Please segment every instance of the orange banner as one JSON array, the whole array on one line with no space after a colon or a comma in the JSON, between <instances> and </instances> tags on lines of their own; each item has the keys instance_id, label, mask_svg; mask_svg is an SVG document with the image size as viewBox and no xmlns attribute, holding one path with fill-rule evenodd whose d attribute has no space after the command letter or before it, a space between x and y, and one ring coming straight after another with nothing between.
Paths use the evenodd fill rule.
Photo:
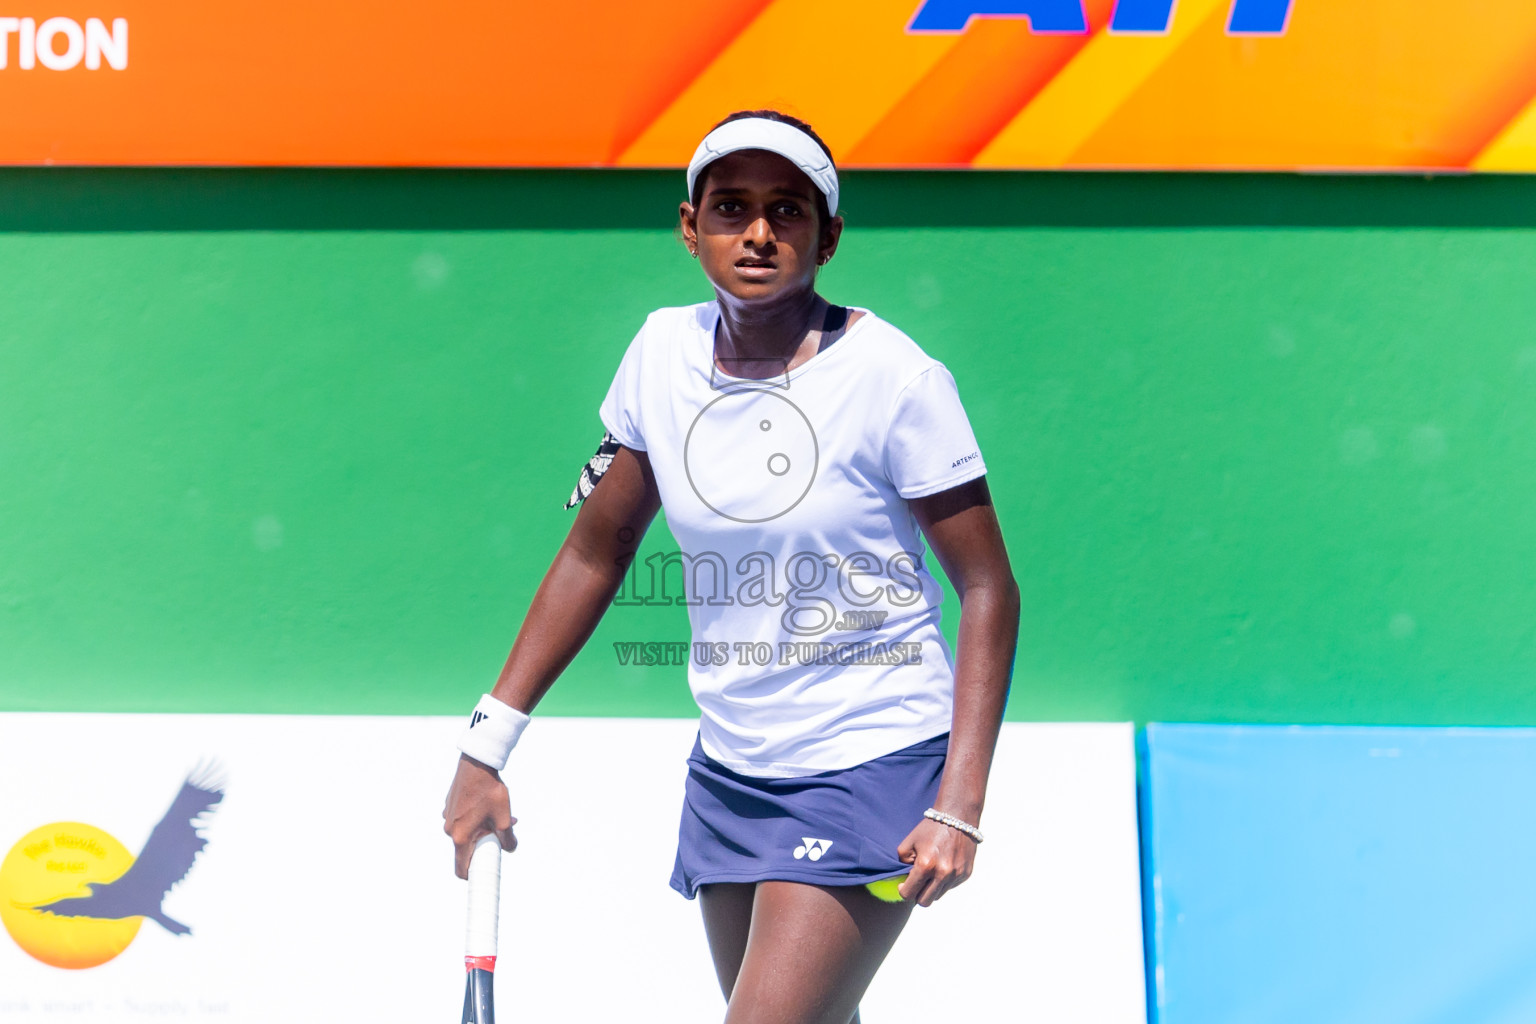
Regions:
<instances>
[{"instance_id":1,"label":"orange banner","mask_svg":"<svg viewBox=\"0 0 1536 1024\"><path fill-rule=\"evenodd\" d=\"M559 5L518 0L448 0L432 7L395 2L125 0L107 8L70 0L55 7L0 10L0 164L150 165L680 166L709 126L730 110L774 105L815 124L844 166L1181 169L1536 170L1536 3L1527 0L902 0L584 0Z\"/></svg>"}]
</instances>

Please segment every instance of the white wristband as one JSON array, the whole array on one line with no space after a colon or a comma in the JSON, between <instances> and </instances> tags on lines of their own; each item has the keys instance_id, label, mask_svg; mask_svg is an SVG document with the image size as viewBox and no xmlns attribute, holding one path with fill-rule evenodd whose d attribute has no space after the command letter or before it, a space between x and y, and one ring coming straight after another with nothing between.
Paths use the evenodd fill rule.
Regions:
<instances>
[{"instance_id":1,"label":"white wristband","mask_svg":"<svg viewBox=\"0 0 1536 1024\"><path fill-rule=\"evenodd\" d=\"M528 715L487 694L476 705L469 727L460 736L458 747L463 753L499 771L504 768L510 754L530 720Z\"/></svg>"}]
</instances>

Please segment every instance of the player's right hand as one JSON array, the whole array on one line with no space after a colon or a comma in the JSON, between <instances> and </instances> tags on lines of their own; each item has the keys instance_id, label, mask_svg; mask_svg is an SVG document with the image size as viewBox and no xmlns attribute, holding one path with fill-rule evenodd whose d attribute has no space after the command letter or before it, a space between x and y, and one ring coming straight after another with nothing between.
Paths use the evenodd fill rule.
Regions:
<instances>
[{"instance_id":1,"label":"player's right hand","mask_svg":"<svg viewBox=\"0 0 1536 1024\"><path fill-rule=\"evenodd\" d=\"M514 851L518 842L512 831L517 819L511 816L508 790L494 769L465 755L461 755L456 773L446 799L443 813L445 833L451 837L455 846L455 872L459 878L467 878L468 866L475 842L482 836L495 833L504 851Z\"/></svg>"}]
</instances>

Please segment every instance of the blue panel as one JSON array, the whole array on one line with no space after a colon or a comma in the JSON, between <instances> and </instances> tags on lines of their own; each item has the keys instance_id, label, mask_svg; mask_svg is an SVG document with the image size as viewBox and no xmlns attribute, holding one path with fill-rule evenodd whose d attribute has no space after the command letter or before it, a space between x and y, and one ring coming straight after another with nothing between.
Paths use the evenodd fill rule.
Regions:
<instances>
[{"instance_id":1,"label":"blue panel","mask_svg":"<svg viewBox=\"0 0 1536 1024\"><path fill-rule=\"evenodd\" d=\"M1536 1019L1536 730L1148 725L1146 737L1148 809L1143 840L1151 879L1149 928L1158 1024L1357 1024L1377 1021L1398 1024L1529 1024Z\"/></svg>"},{"instance_id":2,"label":"blue panel","mask_svg":"<svg viewBox=\"0 0 1536 1024\"><path fill-rule=\"evenodd\" d=\"M1164 33L1169 29L1174 0L1119 0L1115 7L1110 27L1112 33Z\"/></svg>"},{"instance_id":3,"label":"blue panel","mask_svg":"<svg viewBox=\"0 0 1536 1024\"><path fill-rule=\"evenodd\" d=\"M1292 0L1234 0L1227 31L1232 34L1283 34L1286 29Z\"/></svg>"},{"instance_id":4,"label":"blue panel","mask_svg":"<svg viewBox=\"0 0 1536 1024\"><path fill-rule=\"evenodd\" d=\"M1039 33L1085 33L1088 27L1081 0L926 0L909 25L908 31L941 31L956 32L964 30L972 18L981 16L1004 17L1028 17L1032 31Z\"/></svg>"}]
</instances>

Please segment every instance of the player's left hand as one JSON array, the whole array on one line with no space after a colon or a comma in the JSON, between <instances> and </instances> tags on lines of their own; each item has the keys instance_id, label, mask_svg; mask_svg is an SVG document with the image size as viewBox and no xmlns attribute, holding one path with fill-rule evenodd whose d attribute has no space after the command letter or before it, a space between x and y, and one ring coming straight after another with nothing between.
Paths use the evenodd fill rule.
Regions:
<instances>
[{"instance_id":1,"label":"player's left hand","mask_svg":"<svg viewBox=\"0 0 1536 1024\"><path fill-rule=\"evenodd\" d=\"M958 830L928 819L923 819L898 847L898 858L914 868L897 889L902 898L924 907L929 906L948 891L968 879L972 872L977 845L973 839Z\"/></svg>"}]
</instances>

